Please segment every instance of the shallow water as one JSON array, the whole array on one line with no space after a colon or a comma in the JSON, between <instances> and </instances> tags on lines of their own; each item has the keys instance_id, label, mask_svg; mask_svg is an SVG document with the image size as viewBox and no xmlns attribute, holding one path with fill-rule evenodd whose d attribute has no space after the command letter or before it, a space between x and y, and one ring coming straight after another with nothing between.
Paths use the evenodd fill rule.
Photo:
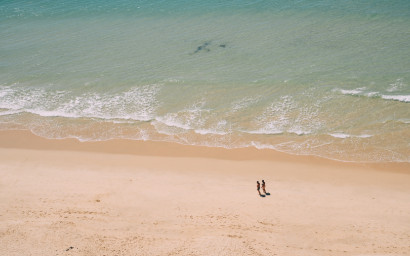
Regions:
<instances>
[{"instance_id":1,"label":"shallow water","mask_svg":"<svg viewBox=\"0 0 410 256\"><path fill-rule=\"evenodd\" d=\"M314 1L163 1L59 1L1 1L0 6L0 129L28 129L41 136L53 138L77 137L81 140L104 140L112 138L171 141L187 144L226 147L245 147L270 148L296 154L311 154L344 161L397 162L410 162L410 46L410 1L404 1Z\"/></svg>"}]
</instances>

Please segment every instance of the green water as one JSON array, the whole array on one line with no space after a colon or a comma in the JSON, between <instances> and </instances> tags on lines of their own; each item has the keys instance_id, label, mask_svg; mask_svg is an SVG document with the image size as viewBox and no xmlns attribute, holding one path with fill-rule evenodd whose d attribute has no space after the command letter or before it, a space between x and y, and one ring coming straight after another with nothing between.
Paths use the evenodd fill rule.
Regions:
<instances>
[{"instance_id":1,"label":"green water","mask_svg":"<svg viewBox=\"0 0 410 256\"><path fill-rule=\"evenodd\" d=\"M41 136L54 138L75 137L81 140L102 140L117 138L170 141L187 144L226 147L247 147L270 148L296 154L311 154L346 161L410 161L410 113L409 109L410 95L410 3L406 1L363 1L359 3L352 1L222 1L117 1L60 1L35 2L19 1L4 1L0 3L0 129L28 129Z\"/></svg>"}]
</instances>

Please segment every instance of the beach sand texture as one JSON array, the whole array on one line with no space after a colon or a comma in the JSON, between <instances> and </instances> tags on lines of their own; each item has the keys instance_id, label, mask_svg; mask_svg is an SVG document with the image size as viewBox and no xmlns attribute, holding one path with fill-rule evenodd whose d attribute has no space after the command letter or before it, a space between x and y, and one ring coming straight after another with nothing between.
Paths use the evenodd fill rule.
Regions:
<instances>
[{"instance_id":1,"label":"beach sand texture","mask_svg":"<svg viewBox=\"0 0 410 256\"><path fill-rule=\"evenodd\" d=\"M410 255L410 173L408 164L372 165L341 163L316 158L291 156L271 151L239 150L223 150L163 143L123 141L81 143L74 140L46 140L24 131L0 132L0 255L372 255ZM256 180L266 180L269 195L262 198L257 195Z\"/></svg>"}]
</instances>

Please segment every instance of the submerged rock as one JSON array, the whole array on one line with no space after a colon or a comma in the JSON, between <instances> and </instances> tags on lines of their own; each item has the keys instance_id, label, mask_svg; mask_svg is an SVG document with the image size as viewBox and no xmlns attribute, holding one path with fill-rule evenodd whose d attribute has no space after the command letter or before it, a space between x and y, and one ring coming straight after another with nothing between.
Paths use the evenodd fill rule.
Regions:
<instances>
[{"instance_id":1,"label":"submerged rock","mask_svg":"<svg viewBox=\"0 0 410 256\"><path fill-rule=\"evenodd\" d=\"M197 47L195 51L192 53L190 54L195 54L202 51L209 52L211 51L211 48L210 47L212 43L210 42L212 41L207 41ZM213 48L217 47L222 48L226 48L227 46L227 44L218 44Z\"/></svg>"}]
</instances>

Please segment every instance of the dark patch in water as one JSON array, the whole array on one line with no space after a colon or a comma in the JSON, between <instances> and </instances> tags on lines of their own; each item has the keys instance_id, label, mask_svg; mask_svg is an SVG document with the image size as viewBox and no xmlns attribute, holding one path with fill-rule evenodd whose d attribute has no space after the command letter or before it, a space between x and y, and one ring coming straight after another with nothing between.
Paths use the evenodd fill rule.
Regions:
<instances>
[{"instance_id":1,"label":"dark patch in water","mask_svg":"<svg viewBox=\"0 0 410 256\"><path fill-rule=\"evenodd\" d=\"M207 47L212 43L208 41L209 42L204 42L202 45L198 46L196 50L195 49L194 54L199 52L200 51L204 50L208 52L211 50L208 48Z\"/></svg>"},{"instance_id":2,"label":"dark patch in water","mask_svg":"<svg viewBox=\"0 0 410 256\"><path fill-rule=\"evenodd\" d=\"M205 42L196 48L196 50L192 53L190 54L195 54L202 51L209 52L211 51L210 47L211 45L211 41L207 41ZM225 48L227 47L227 44L218 44L214 47Z\"/></svg>"}]
</instances>

